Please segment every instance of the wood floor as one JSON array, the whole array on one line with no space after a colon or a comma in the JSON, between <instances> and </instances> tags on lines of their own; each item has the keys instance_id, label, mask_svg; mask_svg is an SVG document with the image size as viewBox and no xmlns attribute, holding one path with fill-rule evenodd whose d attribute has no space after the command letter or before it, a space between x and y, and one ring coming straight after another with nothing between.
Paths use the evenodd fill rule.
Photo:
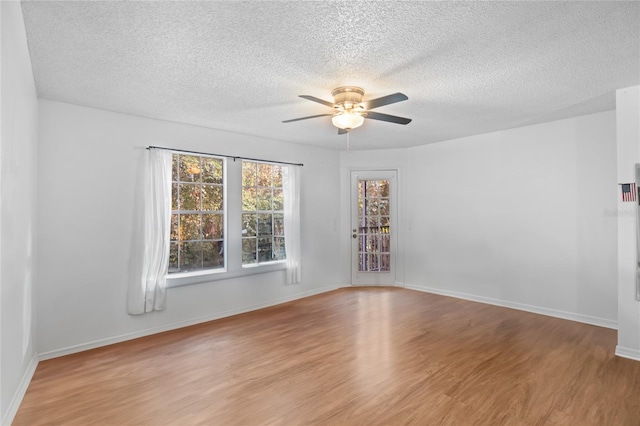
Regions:
<instances>
[{"instance_id":1,"label":"wood floor","mask_svg":"<svg viewBox=\"0 0 640 426\"><path fill-rule=\"evenodd\" d=\"M40 363L15 419L13 425L301 425L640 425L640 362L615 357L616 331L548 317L408 290L388 288L343 289L254 312L47 361Z\"/></svg>"}]
</instances>

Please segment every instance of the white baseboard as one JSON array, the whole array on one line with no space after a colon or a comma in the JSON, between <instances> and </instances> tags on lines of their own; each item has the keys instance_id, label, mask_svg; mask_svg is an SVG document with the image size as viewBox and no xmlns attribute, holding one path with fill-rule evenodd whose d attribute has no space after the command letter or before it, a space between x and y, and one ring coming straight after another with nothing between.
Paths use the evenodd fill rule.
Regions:
<instances>
[{"instance_id":1,"label":"white baseboard","mask_svg":"<svg viewBox=\"0 0 640 426\"><path fill-rule=\"evenodd\" d=\"M628 348L618 345L616 346L615 355L616 355L620 357L631 359L631 360L640 361L640 350L636 349Z\"/></svg>"},{"instance_id":2,"label":"white baseboard","mask_svg":"<svg viewBox=\"0 0 640 426\"><path fill-rule=\"evenodd\" d=\"M0 422L1 425L6 426L11 425L18 410L38 365L38 356L34 355L31 359L25 371L17 389L3 417Z\"/></svg>"},{"instance_id":3,"label":"white baseboard","mask_svg":"<svg viewBox=\"0 0 640 426\"><path fill-rule=\"evenodd\" d=\"M93 349L104 346L172 330L227 317L269 307L299 299L335 290L341 287L337 286L328 286L300 293L258 304L243 307L175 323L167 324L162 326L141 330L134 332L88 342L59 349L39 354L39 360L41 361Z\"/></svg>"},{"instance_id":4,"label":"white baseboard","mask_svg":"<svg viewBox=\"0 0 640 426\"><path fill-rule=\"evenodd\" d=\"M434 288L425 286L406 284L405 288L413 290L448 296L456 298L519 310L544 315L574 321L617 330L618 326L617 321L596 317L537 306L480 296L459 292Z\"/></svg>"}]
</instances>

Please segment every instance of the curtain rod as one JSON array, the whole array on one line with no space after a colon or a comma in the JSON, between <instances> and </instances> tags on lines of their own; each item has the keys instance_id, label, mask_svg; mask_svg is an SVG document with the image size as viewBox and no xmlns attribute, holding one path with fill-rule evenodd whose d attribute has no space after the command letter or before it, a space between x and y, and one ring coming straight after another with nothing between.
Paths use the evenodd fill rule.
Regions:
<instances>
[{"instance_id":1,"label":"curtain rod","mask_svg":"<svg viewBox=\"0 0 640 426\"><path fill-rule=\"evenodd\" d=\"M219 154L209 153L193 151L178 149L164 147L154 146L149 146L145 149L159 149L177 152L181 152L185 153L203 155L208 155L229 158L234 160L241 159L245 160L265 162L277 164L293 165L298 166L303 166L303 163L294 163L290 162L276 161L261 159L246 157L238 156L234 156Z\"/></svg>"}]
</instances>

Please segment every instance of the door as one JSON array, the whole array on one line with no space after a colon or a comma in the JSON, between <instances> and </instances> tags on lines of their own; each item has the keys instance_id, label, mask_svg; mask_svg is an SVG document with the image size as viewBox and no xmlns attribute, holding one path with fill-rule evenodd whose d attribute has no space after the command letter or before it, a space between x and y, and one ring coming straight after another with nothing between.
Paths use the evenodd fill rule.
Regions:
<instances>
[{"instance_id":1,"label":"door","mask_svg":"<svg viewBox=\"0 0 640 426\"><path fill-rule=\"evenodd\" d=\"M396 219L397 203L397 180L396 171L352 171L351 176L351 217L352 267L352 285L372 285L391 286L395 285L396 272L397 223Z\"/></svg>"}]
</instances>

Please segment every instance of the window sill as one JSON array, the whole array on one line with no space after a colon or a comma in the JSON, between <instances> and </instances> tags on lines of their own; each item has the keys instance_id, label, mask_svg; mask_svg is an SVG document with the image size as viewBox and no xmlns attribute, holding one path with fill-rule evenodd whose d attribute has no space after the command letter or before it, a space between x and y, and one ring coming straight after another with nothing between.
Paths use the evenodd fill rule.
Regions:
<instances>
[{"instance_id":1,"label":"window sill","mask_svg":"<svg viewBox=\"0 0 640 426\"><path fill-rule=\"evenodd\" d=\"M286 269L286 261L276 261L255 265L242 266L242 270L229 271L224 269L188 272L172 274L167 276L167 288L178 287L215 281L230 279L240 277L272 272Z\"/></svg>"}]
</instances>

